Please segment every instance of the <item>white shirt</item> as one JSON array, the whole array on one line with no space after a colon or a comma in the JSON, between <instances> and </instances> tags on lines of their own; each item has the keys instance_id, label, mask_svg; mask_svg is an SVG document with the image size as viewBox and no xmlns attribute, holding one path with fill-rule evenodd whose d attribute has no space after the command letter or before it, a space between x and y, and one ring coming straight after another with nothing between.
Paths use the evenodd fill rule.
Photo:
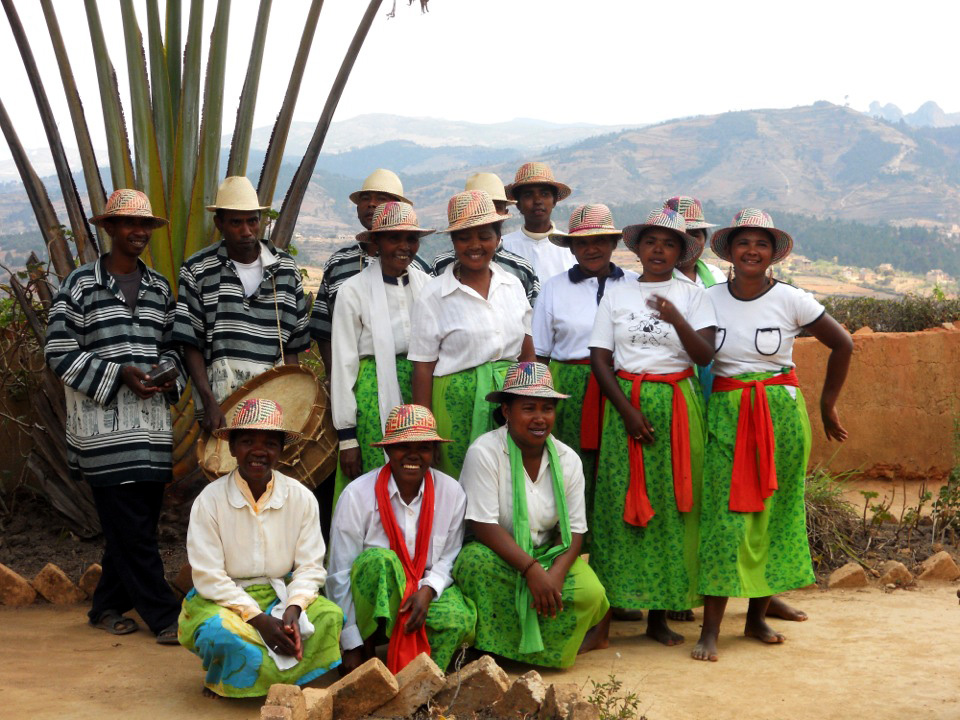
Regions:
<instances>
[{"instance_id":1,"label":"white shirt","mask_svg":"<svg viewBox=\"0 0 960 720\"><path fill-rule=\"evenodd\" d=\"M674 327L656 317L656 313L645 304L654 294L669 299L694 330L717 326L717 320L712 306L704 291L691 282L673 278L667 281L651 283L635 281L616 284L606 292L597 311L594 330L589 345L613 351L615 368L636 374L647 372L661 374L680 372L694 364L683 346Z\"/></svg>"},{"instance_id":2,"label":"white shirt","mask_svg":"<svg viewBox=\"0 0 960 720\"><path fill-rule=\"evenodd\" d=\"M577 261L570 250L556 245L550 241L546 234L542 236L538 233L534 236L522 228L507 235L502 238L503 247L507 250L523 257L531 264L542 286L549 279L558 274L569 270ZM549 232L556 232L556 226L552 224Z\"/></svg>"},{"instance_id":3,"label":"white shirt","mask_svg":"<svg viewBox=\"0 0 960 720\"><path fill-rule=\"evenodd\" d=\"M363 639L357 627L355 609L351 593L350 574L357 557L368 548L390 548L389 540L381 522L375 489L379 468L358 477L347 486L338 500L332 523L329 568L326 590L327 597L345 611L346 619L341 636L341 646L345 651L362 645ZM466 495L456 479L436 470L432 470L434 482L434 518L424 575L417 587L430 586L436 593L437 599L452 583L452 567L462 546ZM402 499L392 474L387 484L391 506L411 559L416 554L416 540L423 497L423 485L415 499L408 506Z\"/></svg>"},{"instance_id":4,"label":"white shirt","mask_svg":"<svg viewBox=\"0 0 960 720\"><path fill-rule=\"evenodd\" d=\"M250 297L258 289L263 279L263 266L262 249L261 256L251 263L242 263L235 260L230 260L234 265L244 290L244 297Z\"/></svg>"},{"instance_id":5,"label":"white shirt","mask_svg":"<svg viewBox=\"0 0 960 720\"><path fill-rule=\"evenodd\" d=\"M727 282L727 278L723 271L718 267L700 260L708 270L714 279L714 284ZM695 271L695 278L692 280L681 271L675 268L673 275L677 278L694 284L701 288L707 289L699 273Z\"/></svg>"},{"instance_id":6,"label":"white shirt","mask_svg":"<svg viewBox=\"0 0 960 720\"><path fill-rule=\"evenodd\" d=\"M586 277L577 265L570 270L552 277L543 287L537 301L533 317L533 338L536 354L560 361L578 360L588 358L590 354L589 346L600 298L600 283L597 277ZM616 268L612 274L604 279L603 292L617 285L636 281L639 276L633 271Z\"/></svg>"},{"instance_id":7,"label":"white shirt","mask_svg":"<svg viewBox=\"0 0 960 720\"><path fill-rule=\"evenodd\" d=\"M747 372L774 372L795 367L792 357L794 340L804 327L819 319L826 309L809 293L787 283L776 281L774 285L758 297L751 300L739 300L732 295L728 283L718 284L705 291L716 309L718 323L713 374L729 378Z\"/></svg>"},{"instance_id":8,"label":"white shirt","mask_svg":"<svg viewBox=\"0 0 960 720\"><path fill-rule=\"evenodd\" d=\"M187 536L187 551L195 589L203 597L238 613L246 621L261 613L260 608L243 587L283 578L292 571L292 579L287 587L289 602L305 609L318 595L326 576L323 564L325 545L321 533L317 500L309 490L297 481L275 471L271 486L254 508L239 486L244 481L235 471L209 484L195 500L191 512Z\"/></svg>"},{"instance_id":9,"label":"white shirt","mask_svg":"<svg viewBox=\"0 0 960 720\"><path fill-rule=\"evenodd\" d=\"M524 338L531 333L532 311L522 285L518 279L491 262L492 275L487 298L483 298L474 289L460 283L453 274L454 265L448 266L440 276L431 280L423 289L413 308L411 339L407 358L412 361L429 362L437 361L433 376L445 376L497 360L516 360L519 356Z\"/></svg>"},{"instance_id":10,"label":"white shirt","mask_svg":"<svg viewBox=\"0 0 960 720\"><path fill-rule=\"evenodd\" d=\"M508 532L513 534L513 489L507 442L507 428L505 426L479 436L468 449L460 476L467 498L466 519L483 523L498 524ZM524 468L529 526L534 547L542 545L553 538L559 519L550 471L548 451L544 446L538 477L532 481ZM571 448L554 438L554 443L561 466L571 532L582 534L587 531L582 461Z\"/></svg>"}]
</instances>

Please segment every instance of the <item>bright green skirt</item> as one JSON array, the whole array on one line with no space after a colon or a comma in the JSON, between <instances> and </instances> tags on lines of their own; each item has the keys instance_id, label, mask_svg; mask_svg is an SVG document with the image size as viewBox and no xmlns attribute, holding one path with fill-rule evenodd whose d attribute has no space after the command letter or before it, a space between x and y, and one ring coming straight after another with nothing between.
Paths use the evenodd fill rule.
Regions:
<instances>
[{"instance_id":1,"label":"bright green skirt","mask_svg":"<svg viewBox=\"0 0 960 720\"><path fill-rule=\"evenodd\" d=\"M351 590L356 612L356 623L362 637L366 640L382 624L387 636L391 637L407 580L401 562L392 550L380 548L368 548L358 556L351 569ZM477 614L475 603L464 597L457 585L452 585L431 603L425 622L432 659L444 672L460 647L473 645Z\"/></svg>"},{"instance_id":2,"label":"bright green skirt","mask_svg":"<svg viewBox=\"0 0 960 720\"><path fill-rule=\"evenodd\" d=\"M806 473L811 444L811 430L804 400L799 388L768 386L766 390L776 441L775 460L779 488L764 503L764 511L754 513L733 512L728 508L737 425L742 391L714 392L709 403L707 448L704 469L703 507L701 525L699 590L703 595L733 597L765 597L809 585L815 581L807 537L804 497ZM741 382L769 378L777 373L751 373L736 376Z\"/></svg>"},{"instance_id":3,"label":"bright green skirt","mask_svg":"<svg viewBox=\"0 0 960 720\"><path fill-rule=\"evenodd\" d=\"M570 364L554 360L549 363L555 389L559 392L571 396L557 404L553 436L576 451L582 462L585 481L584 487L587 517L591 516L593 504L596 473L597 451L581 449L581 423L584 406L584 401L591 372L590 365ZM588 551L585 545L584 552Z\"/></svg>"},{"instance_id":4,"label":"bright green skirt","mask_svg":"<svg viewBox=\"0 0 960 720\"><path fill-rule=\"evenodd\" d=\"M693 477L693 507L691 512L681 513L677 508L673 480L671 432L673 388L669 384L647 382L642 385L640 402L641 410L655 429L655 442L642 446L647 494L655 514L645 528L625 523L623 516L630 476L627 436L623 419L611 402L606 404L591 529L592 533L590 562L607 591L608 598L614 607L633 609L685 610L702 605L702 598L698 593L698 549L705 428L703 403L699 383L687 378L679 384L687 403L691 442L691 466ZM618 378L621 390L629 397L632 382Z\"/></svg>"}]
</instances>

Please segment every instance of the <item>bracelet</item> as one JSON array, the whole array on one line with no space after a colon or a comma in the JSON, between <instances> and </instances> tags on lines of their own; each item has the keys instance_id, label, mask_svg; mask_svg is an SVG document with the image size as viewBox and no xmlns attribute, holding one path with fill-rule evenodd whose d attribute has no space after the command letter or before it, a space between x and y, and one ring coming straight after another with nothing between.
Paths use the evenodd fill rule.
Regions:
<instances>
[{"instance_id":1,"label":"bracelet","mask_svg":"<svg viewBox=\"0 0 960 720\"><path fill-rule=\"evenodd\" d=\"M525 577L526 572L532 567L536 564L537 560L534 558L535 559L531 559L530 563L520 572L521 577Z\"/></svg>"}]
</instances>

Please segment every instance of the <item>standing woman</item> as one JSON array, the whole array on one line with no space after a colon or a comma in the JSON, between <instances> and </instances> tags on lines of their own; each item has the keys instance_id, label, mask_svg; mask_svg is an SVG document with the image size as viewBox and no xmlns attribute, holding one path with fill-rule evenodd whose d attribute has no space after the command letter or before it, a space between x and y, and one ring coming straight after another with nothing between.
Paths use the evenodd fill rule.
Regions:
<instances>
[{"instance_id":1,"label":"standing woman","mask_svg":"<svg viewBox=\"0 0 960 720\"><path fill-rule=\"evenodd\" d=\"M571 397L557 408L554 436L575 450L582 460L588 518L592 511L594 484L601 419L601 392L590 368L590 340L597 310L607 288L638 280L636 272L623 270L610 261L622 233L615 227L610 209L602 203L577 206L571 214L567 233L550 234L551 243L570 250L577 262L572 268L549 279L543 287L534 311L533 324L534 347L539 361L549 365L558 391Z\"/></svg>"},{"instance_id":2,"label":"standing woman","mask_svg":"<svg viewBox=\"0 0 960 720\"><path fill-rule=\"evenodd\" d=\"M350 278L340 287L333 317L331 384L333 422L338 433L340 449L334 493L334 504L348 483L363 473L384 465L384 451L373 444L380 441L387 416L392 408L410 400L412 367L407 357L410 340L412 307L429 278L413 261L419 248L420 239L434 231L419 228L412 206L404 202L390 201L375 208L370 230L356 235L360 245L371 243L378 253L360 273Z\"/></svg>"},{"instance_id":3,"label":"standing woman","mask_svg":"<svg viewBox=\"0 0 960 720\"><path fill-rule=\"evenodd\" d=\"M624 243L638 255L644 271L638 280L611 286L600 303L590 344L592 369L608 402L604 417L593 513L590 562L607 591L612 606L627 613L650 607L646 634L665 645L679 644L684 638L667 627L666 612L687 610L702 603L697 591L698 569L697 554L704 439L704 404L692 365L708 365L712 358L716 317L703 289L673 276L673 270L697 250L696 241L686 233L684 217L668 209L652 210L645 223L624 228Z\"/></svg>"},{"instance_id":4,"label":"standing woman","mask_svg":"<svg viewBox=\"0 0 960 720\"><path fill-rule=\"evenodd\" d=\"M450 199L448 206L448 227L457 260L425 286L413 310L409 358L413 363L413 402L431 408L436 418L439 434L454 441L440 446L437 468L458 479L468 445L477 437L495 427L493 416L495 407L485 396L501 387L508 366L518 360L533 360L535 356L531 334L532 311L522 284L492 261L500 240L503 221L487 192L475 190L458 193Z\"/></svg>"},{"instance_id":5,"label":"standing woman","mask_svg":"<svg viewBox=\"0 0 960 720\"><path fill-rule=\"evenodd\" d=\"M793 242L789 234L775 228L770 214L748 207L736 215L731 226L717 231L712 240L712 250L722 259L733 262L734 275L730 282L716 285L708 290L718 316L713 393L709 409L700 551L701 566L699 588L704 597L704 620L700 639L692 654L695 659L717 661L717 637L728 597L750 597L744 634L767 643L782 643L785 637L766 624L765 615L772 595L811 584L815 581L806 533L804 487L812 434L805 404L797 382L792 355L794 339L805 328L831 350L820 400L821 415L827 439L846 440L835 406L848 369L853 347L852 338L809 293L767 276L769 267L789 255Z\"/></svg>"},{"instance_id":6,"label":"standing woman","mask_svg":"<svg viewBox=\"0 0 960 720\"><path fill-rule=\"evenodd\" d=\"M697 250L691 257L683 262L677 269L677 274L682 276L704 289L726 281L723 271L716 266L705 262L701 259L702 254L708 239L708 230L717 226L705 221L702 205L698 199L688 196L678 196L668 199L664 204L664 208L672 210L683 216L687 225L687 233L697 241Z\"/></svg>"}]
</instances>

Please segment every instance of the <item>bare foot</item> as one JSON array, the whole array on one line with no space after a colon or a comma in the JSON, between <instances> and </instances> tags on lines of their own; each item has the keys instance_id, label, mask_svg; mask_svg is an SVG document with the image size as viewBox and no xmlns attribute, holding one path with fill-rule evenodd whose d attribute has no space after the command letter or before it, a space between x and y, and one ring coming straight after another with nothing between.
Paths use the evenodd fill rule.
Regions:
<instances>
[{"instance_id":1,"label":"bare foot","mask_svg":"<svg viewBox=\"0 0 960 720\"><path fill-rule=\"evenodd\" d=\"M202 695L209 699L219 700L221 696L216 693L212 690L204 686L202 690Z\"/></svg>"},{"instance_id":2,"label":"bare foot","mask_svg":"<svg viewBox=\"0 0 960 720\"><path fill-rule=\"evenodd\" d=\"M763 620L754 622L748 619L744 632L745 637L751 637L759 639L762 642L769 644L782 644L785 640L785 636L777 632Z\"/></svg>"},{"instance_id":3,"label":"bare foot","mask_svg":"<svg viewBox=\"0 0 960 720\"><path fill-rule=\"evenodd\" d=\"M673 646L681 644L684 642L683 636L671 630L668 626L666 620L666 611L660 610L651 610L648 615L648 619L646 631L647 636L666 646Z\"/></svg>"},{"instance_id":4,"label":"bare foot","mask_svg":"<svg viewBox=\"0 0 960 720\"><path fill-rule=\"evenodd\" d=\"M714 662L718 662L717 639L717 635L712 633L703 632L691 653L691 657L697 660Z\"/></svg>"},{"instance_id":5,"label":"bare foot","mask_svg":"<svg viewBox=\"0 0 960 720\"><path fill-rule=\"evenodd\" d=\"M808 616L804 611L794 608L777 596L773 596L770 601L766 613L766 617L773 617L789 621L802 622L808 620Z\"/></svg>"},{"instance_id":6,"label":"bare foot","mask_svg":"<svg viewBox=\"0 0 960 720\"><path fill-rule=\"evenodd\" d=\"M667 611L667 619L682 622L692 622L695 618L692 610L688 609L689 610L677 611Z\"/></svg>"},{"instance_id":7,"label":"bare foot","mask_svg":"<svg viewBox=\"0 0 960 720\"><path fill-rule=\"evenodd\" d=\"M613 619L620 621L641 621L644 617L643 611L638 609L633 610L629 609L614 607L612 609Z\"/></svg>"},{"instance_id":8,"label":"bare foot","mask_svg":"<svg viewBox=\"0 0 960 720\"><path fill-rule=\"evenodd\" d=\"M610 610L597 625L588 630L578 651L578 654L609 647L609 630L612 613Z\"/></svg>"}]
</instances>

